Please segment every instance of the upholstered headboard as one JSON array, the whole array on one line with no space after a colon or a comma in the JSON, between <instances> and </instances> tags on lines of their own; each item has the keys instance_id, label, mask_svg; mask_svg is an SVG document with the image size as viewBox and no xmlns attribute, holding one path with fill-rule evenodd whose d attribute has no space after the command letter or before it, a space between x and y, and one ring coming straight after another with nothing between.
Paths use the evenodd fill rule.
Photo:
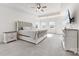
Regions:
<instances>
[{"instance_id":1,"label":"upholstered headboard","mask_svg":"<svg viewBox=\"0 0 79 59\"><path fill-rule=\"evenodd\" d=\"M17 31L24 27L32 27L32 23L21 21L17 21Z\"/></svg>"}]
</instances>

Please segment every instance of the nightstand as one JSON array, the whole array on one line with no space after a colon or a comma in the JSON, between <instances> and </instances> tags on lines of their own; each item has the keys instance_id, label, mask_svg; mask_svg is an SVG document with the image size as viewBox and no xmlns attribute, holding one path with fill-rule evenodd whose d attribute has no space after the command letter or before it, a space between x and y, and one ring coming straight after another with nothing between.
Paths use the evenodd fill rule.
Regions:
<instances>
[{"instance_id":1,"label":"nightstand","mask_svg":"<svg viewBox=\"0 0 79 59\"><path fill-rule=\"evenodd\" d=\"M3 32L4 36L4 38L3 42L6 43L16 40L17 40L17 31L11 31L9 32Z\"/></svg>"}]
</instances>

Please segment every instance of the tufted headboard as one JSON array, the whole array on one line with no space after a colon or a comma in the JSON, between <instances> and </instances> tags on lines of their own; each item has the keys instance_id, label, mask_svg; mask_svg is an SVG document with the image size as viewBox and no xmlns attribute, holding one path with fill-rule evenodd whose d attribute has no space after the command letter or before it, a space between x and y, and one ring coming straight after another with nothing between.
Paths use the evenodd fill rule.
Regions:
<instances>
[{"instance_id":1,"label":"tufted headboard","mask_svg":"<svg viewBox=\"0 0 79 59\"><path fill-rule=\"evenodd\" d=\"M20 28L27 27L32 27L32 23L21 21L17 21L17 31L20 30L22 29Z\"/></svg>"}]
</instances>

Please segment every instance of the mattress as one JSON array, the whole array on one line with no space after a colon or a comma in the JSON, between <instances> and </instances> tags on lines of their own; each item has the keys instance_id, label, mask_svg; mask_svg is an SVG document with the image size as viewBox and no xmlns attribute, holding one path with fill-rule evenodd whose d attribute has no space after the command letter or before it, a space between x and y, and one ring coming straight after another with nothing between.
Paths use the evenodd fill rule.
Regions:
<instances>
[{"instance_id":1,"label":"mattress","mask_svg":"<svg viewBox=\"0 0 79 59\"><path fill-rule=\"evenodd\" d=\"M37 31L27 30L21 30L17 33L19 33L19 35L26 36L26 37L35 38L36 34Z\"/></svg>"},{"instance_id":2,"label":"mattress","mask_svg":"<svg viewBox=\"0 0 79 59\"><path fill-rule=\"evenodd\" d=\"M47 34L47 30L19 30L19 35L20 35L31 38L36 39L37 39Z\"/></svg>"},{"instance_id":3,"label":"mattress","mask_svg":"<svg viewBox=\"0 0 79 59\"><path fill-rule=\"evenodd\" d=\"M45 35L36 40L34 40L31 38L30 38L23 36L20 35L19 38L22 40L30 42L37 44L43 40L48 36L46 35Z\"/></svg>"}]
</instances>

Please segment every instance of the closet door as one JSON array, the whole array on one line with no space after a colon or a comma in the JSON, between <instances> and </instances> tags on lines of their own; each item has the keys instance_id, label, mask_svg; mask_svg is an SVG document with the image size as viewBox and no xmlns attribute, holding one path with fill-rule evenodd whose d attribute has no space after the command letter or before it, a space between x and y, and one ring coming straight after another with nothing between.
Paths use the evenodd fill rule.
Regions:
<instances>
[{"instance_id":1,"label":"closet door","mask_svg":"<svg viewBox=\"0 0 79 59\"><path fill-rule=\"evenodd\" d=\"M65 41L64 39L65 43L65 50L67 50L72 51L76 53L77 51L77 40L78 36L77 38L78 31L74 29L66 29L65 32Z\"/></svg>"}]
</instances>

